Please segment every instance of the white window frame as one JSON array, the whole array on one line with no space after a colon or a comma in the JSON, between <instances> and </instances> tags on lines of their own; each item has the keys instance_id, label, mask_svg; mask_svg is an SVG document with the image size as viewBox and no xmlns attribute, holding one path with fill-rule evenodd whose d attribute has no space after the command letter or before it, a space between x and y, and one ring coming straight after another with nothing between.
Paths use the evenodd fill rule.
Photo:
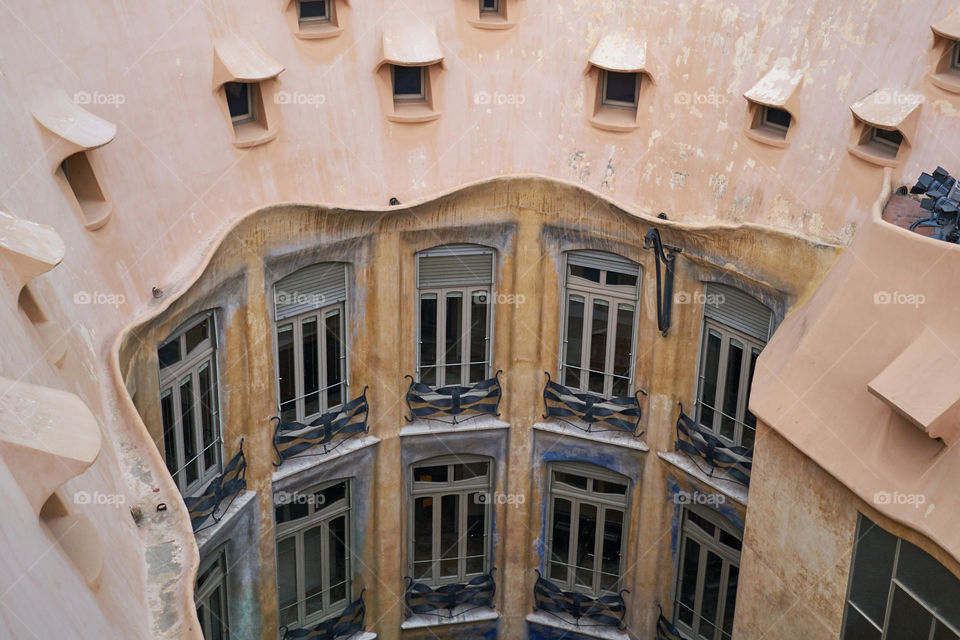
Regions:
<instances>
[{"instance_id":1,"label":"white window frame","mask_svg":"<svg viewBox=\"0 0 960 640\"><path fill-rule=\"evenodd\" d=\"M293 330L293 339L295 390L294 398L296 415L295 420L305 424L322 414L349 402L348 348L346 330L346 301L342 301L277 321L275 326L276 348L275 356L276 360L276 392L278 415L283 416L283 406L292 400L281 400L280 391L280 329L292 324ZM305 392L303 325L312 319L317 323L318 357L318 391ZM340 324L340 350L339 366L342 378L341 382L331 384L327 378L327 366L326 321L329 316L339 312ZM305 405L306 396L319 392L319 411L307 415ZM329 405L329 390L342 385L341 402L333 405Z\"/></svg>"},{"instance_id":2,"label":"white window frame","mask_svg":"<svg viewBox=\"0 0 960 640\"><path fill-rule=\"evenodd\" d=\"M742 446L744 430L753 430L755 439L756 426L747 425L746 420L752 383L750 375L750 360L753 349L757 349L761 354L767 343L737 330L714 319L704 316L697 370L697 388L695 402L695 421L729 445ZM708 339L711 331L719 333L721 341L717 375L715 403L721 406L711 406L714 413L712 423L708 425L702 422L703 396ZM722 413L723 400L726 389L726 373L731 339L743 344L743 357L738 385L738 401L735 417ZM734 420L734 436L730 438L722 433L721 429L723 416Z\"/></svg>"},{"instance_id":3,"label":"white window frame","mask_svg":"<svg viewBox=\"0 0 960 640\"><path fill-rule=\"evenodd\" d=\"M353 553L352 480L342 478L313 486L290 494L296 499L315 496L318 492L341 483L345 484L345 498L332 505L318 504L313 500L306 500L308 515L288 522L275 524L275 555L277 582L277 611L279 617L281 607L279 587L280 566L279 549L280 543L291 538L295 540L295 556L297 588L297 620L288 622L284 625L291 629L311 627L343 610L353 600ZM306 603L304 543L304 533L317 527L321 528L322 585L323 603L321 610L310 615L306 615ZM330 521L345 515L345 560L346 574L344 599L330 602L330 591L335 587L345 583L330 584Z\"/></svg>"},{"instance_id":4,"label":"white window frame","mask_svg":"<svg viewBox=\"0 0 960 640\"><path fill-rule=\"evenodd\" d=\"M642 74L638 72L612 72L605 69L600 69L600 102L602 106L621 109L636 110L638 106L640 89L642 80ZM607 99L607 91L608 75L611 73L621 73L634 75L634 98L632 102Z\"/></svg>"},{"instance_id":5,"label":"white window frame","mask_svg":"<svg viewBox=\"0 0 960 640\"><path fill-rule=\"evenodd\" d=\"M785 138L790 125L783 125L770 119L769 115L772 110L783 111L791 116L791 125L792 123L792 115L784 109L780 108L761 105L760 123L760 127L775 133L781 137Z\"/></svg>"},{"instance_id":6,"label":"white window frame","mask_svg":"<svg viewBox=\"0 0 960 640\"><path fill-rule=\"evenodd\" d=\"M889 132L900 132L896 129L892 130L884 129L870 125L866 125L869 127L867 144L891 157L896 157L903 143L901 134L901 143L896 143L879 136L878 133L882 131Z\"/></svg>"},{"instance_id":7,"label":"white window frame","mask_svg":"<svg viewBox=\"0 0 960 640\"><path fill-rule=\"evenodd\" d=\"M726 594L729 587L729 575L731 567L736 567L738 574L738 587L741 552L720 542L721 531L740 541L742 547L742 533L725 521L723 517L709 509L696 506L684 506L682 511L674 586L674 601L673 624L688 637L701 638L699 629L703 604L707 552L713 553L722 560L720 586L726 588L718 591L716 619L720 623L715 626L714 636L709 640L730 640L730 636L721 629L726 611ZM699 552L697 582L695 591L692 627L680 619L681 597L683 582L683 568L687 546L690 539L699 544ZM712 537L689 520L690 511L714 525L715 529Z\"/></svg>"},{"instance_id":8,"label":"white window frame","mask_svg":"<svg viewBox=\"0 0 960 640\"><path fill-rule=\"evenodd\" d=\"M416 581L435 587L447 584L465 583L472 578L490 573L492 540L492 510L491 499L494 475L494 460L488 456L454 454L421 460L411 464L409 486L407 563L408 575ZM440 576L440 560L451 560L442 556L441 504L443 496L459 495L457 572L456 576ZM471 494L484 495L484 556L482 573L467 572L466 565L467 555L467 525L468 501ZM432 540L431 565L431 579L423 580L416 571L416 542L415 503L418 498L432 498L433 504L431 536ZM458 481L454 480L454 465L481 462L487 463L487 476L470 478ZM434 466L447 466L447 482L415 482L415 468Z\"/></svg>"},{"instance_id":9,"label":"white window frame","mask_svg":"<svg viewBox=\"0 0 960 640\"><path fill-rule=\"evenodd\" d=\"M180 327L166 340L158 346L158 350L174 341L178 341L181 357L180 361L159 370L160 387L161 435L160 443L165 459L167 434L163 427L163 400L169 396L171 400L176 471L171 474L182 495L191 496L203 489L222 469L222 428L220 422L219 393L219 373L217 363L217 330L216 315L214 311L207 311L196 316ZM188 377L191 381L193 417L196 453L190 460L186 459L182 413L182 397L179 389ZM202 391L199 384L200 373L205 367L210 371L212 403L210 408L213 432L213 442L205 443L203 435L203 413L201 401ZM196 346L191 354L186 352L186 333L206 320L210 323L208 337ZM213 465L197 470L197 479L190 482L186 480L187 466L202 460L206 452L212 449L214 457Z\"/></svg>"},{"instance_id":10,"label":"white window frame","mask_svg":"<svg viewBox=\"0 0 960 640\"><path fill-rule=\"evenodd\" d=\"M428 70L427 65L410 65L420 69L420 93L416 94L398 94L396 91L396 70L398 66L408 66L406 65L397 65L391 64L391 87L394 103L421 103L426 102L427 96Z\"/></svg>"},{"instance_id":11,"label":"white window frame","mask_svg":"<svg viewBox=\"0 0 960 640\"><path fill-rule=\"evenodd\" d=\"M255 92L259 91L259 84L255 82L248 82L232 81L226 84L242 84L247 85L247 113L238 115L230 114L231 120L234 126L257 120L255 107L256 101ZM227 89L225 84L224 88L225 98ZM229 100L228 102L228 112L229 110Z\"/></svg>"},{"instance_id":12,"label":"white window frame","mask_svg":"<svg viewBox=\"0 0 960 640\"><path fill-rule=\"evenodd\" d=\"M612 398L614 378L624 378L613 373L616 337L615 332L620 303L633 307L629 360L629 372L626 382L629 396L634 386L637 342L639 323L640 295L643 271L638 267L636 286L598 284L571 274L569 256L571 252L567 252L564 269L565 277L563 295L564 304L561 309L560 337L561 343L559 368L561 384L577 391L596 394ZM584 309L582 341L579 367L572 367L580 372L580 385L575 387L569 384L566 375L567 365L569 308L572 295L583 298ZM594 304L596 300L607 302L609 310L607 322L605 363L603 371L595 371L589 368L590 348L592 344L592 326ZM603 392L589 390L590 372L603 374ZM600 281L605 282L607 270L601 270Z\"/></svg>"},{"instance_id":13,"label":"white window frame","mask_svg":"<svg viewBox=\"0 0 960 640\"><path fill-rule=\"evenodd\" d=\"M332 7L334 0L295 0L296 4L298 23L301 25L324 24L332 22ZM323 2L325 5L325 16L321 17L309 17L305 18L301 16L301 3L304 1L310 1Z\"/></svg>"},{"instance_id":14,"label":"white window frame","mask_svg":"<svg viewBox=\"0 0 960 640\"><path fill-rule=\"evenodd\" d=\"M195 593L195 603L202 633L204 640L225 640L229 639L228 596L227 578L228 569L226 549L222 548L202 563L199 570ZM219 613L212 611L209 600L218 590L220 594L220 609ZM218 619L221 630L219 637L214 637L210 629L214 618ZM207 572L211 573L205 576Z\"/></svg>"},{"instance_id":15,"label":"white window frame","mask_svg":"<svg viewBox=\"0 0 960 640\"><path fill-rule=\"evenodd\" d=\"M589 594L594 597L617 595L623 588L626 560L630 507L631 485L630 478L592 464L571 462L555 462L547 465L548 476L546 549L544 575L563 589ZM615 588L611 590L600 589L600 579L604 573L602 569L602 556L607 509L619 510L621 514L621 537L620 560ZM582 504L594 506L597 511L597 517L594 548L594 568L576 566L576 554L579 532L579 511ZM566 561L554 561L554 526L556 497L571 502L570 527ZM580 489L555 480L555 472L571 474L588 479L586 489ZM592 487L598 480L627 486L623 495L595 492ZM590 586L580 584L577 579L577 569L589 571L592 575ZM556 580L552 570L554 565L566 566L567 580Z\"/></svg>"}]
</instances>

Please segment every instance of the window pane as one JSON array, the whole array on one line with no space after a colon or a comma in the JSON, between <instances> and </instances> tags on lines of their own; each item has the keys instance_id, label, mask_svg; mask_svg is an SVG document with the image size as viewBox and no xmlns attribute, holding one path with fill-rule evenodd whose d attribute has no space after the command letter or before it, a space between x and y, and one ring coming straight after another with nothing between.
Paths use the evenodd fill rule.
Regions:
<instances>
[{"instance_id":1,"label":"window pane","mask_svg":"<svg viewBox=\"0 0 960 640\"><path fill-rule=\"evenodd\" d=\"M440 570L440 577L456 577L458 573L458 563L460 535L460 519L459 495L446 495L441 497L440 546L441 557Z\"/></svg>"},{"instance_id":2,"label":"window pane","mask_svg":"<svg viewBox=\"0 0 960 640\"><path fill-rule=\"evenodd\" d=\"M712 640L716 634L715 626L717 622L718 604L723 563L722 559L716 554L708 550L706 556L706 560L700 614L699 633L701 637Z\"/></svg>"},{"instance_id":3,"label":"window pane","mask_svg":"<svg viewBox=\"0 0 960 640\"><path fill-rule=\"evenodd\" d=\"M724 530L721 530L719 536L719 542L724 545L730 548L738 551L742 549L742 544L741 540Z\"/></svg>"},{"instance_id":4,"label":"window pane","mask_svg":"<svg viewBox=\"0 0 960 640\"><path fill-rule=\"evenodd\" d=\"M721 343L720 334L711 329L707 332L705 348L701 374L700 421L706 428L713 430L714 416L714 408L716 404L716 398L718 382L719 362Z\"/></svg>"},{"instance_id":5,"label":"window pane","mask_svg":"<svg viewBox=\"0 0 960 640\"><path fill-rule=\"evenodd\" d=\"M600 285L601 279L601 270L594 268L579 265L571 264L569 268L570 275L577 277L587 279Z\"/></svg>"},{"instance_id":6,"label":"window pane","mask_svg":"<svg viewBox=\"0 0 960 640\"><path fill-rule=\"evenodd\" d=\"M567 583L569 579L566 565L569 561L569 553L571 506L570 501L560 498L553 498L553 519L550 575L551 579Z\"/></svg>"},{"instance_id":7,"label":"window pane","mask_svg":"<svg viewBox=\"0 0 960 640\"><path fill-rule=\"evenodd\" d=\"M233 119L239 118L250 115L250 84L241 82L227 82L225 85L225 92L228 104L229 113Z\"/></svg>"},{"instance_id":8,"label":"window pane","mask_svg":"<svg viewBox=\"0 0 960 640\"><path fill-rule=\"evenodd\" d=\"M480 493L472 493L467 496L467 516L466 549L467 558L466 563L466 574L478 574L484 571L486 517L486 507L480 498Z\"/></svg>"},{"instance_id":9,"label":"window pane","mask_svg":"<svg viewBox=\"0 0 960 640\"><path fill-rule=\"evenodd\" d=\"M435 365L437 361L437 300L435 295L429 294L422 296L420 302L420 382L429 385L436 385L436 370Z\"/></svg>"},{"instance_id":10,"label":"window pane","mask_svg":"<svg viewBox=\"0 0 960 640\"><path fill-rule=\"evenodd\" d=\"M597 532L597 507L593 505L580 503L579 507L576 556L576 584L592 589L594 572L596 566L595 547Z\"/></svg>"},{"instance_id":11,"label":"window pane","mask_svg":"<svg viewBox=\"0 0 960 640\"><path fill-rule=\"evenodd\" d=\"M743 346L739 341L731 339L729 343L726 373L724 383L724 398L720 432L721 435L732 440L734 437L735 421L740 393L740 382L741 366L743 359Z\"/></svg>"},{"instance_id":12,"label":"window pane","mask_svg":"<svg viewBox=\"0 0 960 640\"><path fill-rule=\"evenodd\" d=\"M713 536L716 528L714 524L690 510L685 511L687 522L695 525L706 533L711 537Z\"/></svg>"},{"instance_id":13,"label":"window pane","mask_svg":"<svg viewBox=\"0 0 960 640\"><path fill-rule=\"evenodd\" d=\"M874 627L853 607L848 605L846 609L847 610L845 627L843 637L844 640L881 640L881 632Z\"/></svg>"},{"instance_id":14,"label":"window pane","mask_svg":"<svg viewBox=\"0 0 960 640\"><path fill-rule=\"evenodd\" d=\"M613 371L615 375L612 392L613 396L627 396L630 392L628 387L629 383L631 354L633 347L633 320L634 310L632 305L619 304L616 322L616 330L614 358L614 367Z\"/></svg>"},{"instance_id":15,"label":"window pane","mask_svg":"<svg viewBox=\"0 0 960 640\"><path fill-rule=\"evenodd\" d=\"M205 319L185 332L186 351L188 355L201 343L209 338L209 319Z\"/></svg>"},{"instance_id":16,"label":"window pane","mask_svg":"<svg viewBox=\"0 0 960 640\"><path fill-rule=\"evenodd\" d=\"M414 470L414 482L442 482L444 483L448 481L448 465L438 465L436 466L430 466L416 467Z\"/></svg>"},{"instance_id":17,"label":"window pane","mask_svg":"<svg viewBox=\"0 0 960 640\"><path fill-rule=\"evenodd\" d=\"M168 390L161 398L161 405L164 451L165 461L167 468L171 475L175 473L179 466L177 454L174 411L172 393ZM179 484L179 479L175 477L175 481Z\"/></svg>"},{"instance_id":18,"label":"window pane","mask_svg":"<svg viewBox=\"0 0 960 640\"><path fill-rule=\"evenodd\" d=\"M456 464L454 466L454 480L456 481L486 476L488 472L488 462L484 461Z\"/></svg>"},{"instance_id":19,"label":"window pane","mask_svg":"<svg viewBox=\"0 0 960 640\"><path fill-rule=\"evenodd\" d=\"M316 493L315 506L314 511L321 511L325 509L338 508L344 505L340 504L346 499L346 482L340 482L329 486Z\"/></svg>"},{"instance_id":20,"label":"window pane","mask_svg":"<svg viewBox=\"0 0 960 640\"><path fill-rule=\"evenodd\" d=\"M462 334L463 312L463 297L461 292L447 294L446 299L445 340L445 384L450 385L460 384L462 380L461 369L463 350Z\"/></svg>"},{"instance_id":21,"label":"window pane","mask_svg":"<svg viewBox=\"0 0 960 640\"><path fill-rule=\"evenodd\" d=\"M278 328L278 374L281 420L286 421L296 420L295 393L295 365L293 343L293 324L287 324Z\"/></svg>"},{"instance_id":22,"label":"window pane","mask_svg":"<svg viewBox=\"0 0 960 640\"><path fill-rule=\"evenodd\" d=\"M298 620L297 603L296 547L294 538L288 538L278 542L277 547L278 577L278 592L280 625L294 624Z\"/></svg>"},{"instance_id":23,"label":"window pane","mask_svg":"<svg viewBox=\"0 0 960 640\"><path fill-rule=\"evenodd\" d=\"M750 395L752 383L756 367L757 359L760 353L759 349L752 349L751 352L749 368L749 376L747 384L746 393L745 407L747 407L745 414L741 443L745 447L752 448L755 440L756 424L756 418L749 410Z\"/></svg>"},{"instance_id":24,"label":"window pane","mask_svg":"<svg viewBox=\"0 0 960 640\"><path fill-rule=\"evenodd\" d=\"M960 581L933 557L907 541L901 539L899 559L896 572L897 578L901 581L947 621L955 626L960 627Z\"/></svg>"},{"instance_id":25,"label":"window pane","mask_svg":"<svg viewBox=\"0 0 960 640\"><path fill-rule=\"evenodd\" d=\"M309 515L309 505L304 501L297 500L287 504L277 505L275 509L276 524L292 521Z\"/></svg>"},{"instance_id":26,"label":"window pane","mask_svg":"<svg viewBox=\"0 0 960 640\"><path fill-rule=\"evenodd\" d=\"M581 373L580 369L583 340L584 306L584 299L577 296L570 296L568 302L566 329L566 346L565 365L563 374L562 384L574 388L581 388Z\"/></svg>"},{"instance_id":27,"label":"window pane","mask_svg":"<svg viewBox=\"0 0 960 640\"><path fill-rule=\"evenodd\" d=\"M200 387L200 408L202 440L201 444L204 450L202 458L202 470L213 468L217 462L217 448L214 444L217 438L215 424L215 394L212 369L209 363L205 363L200 368L198 374L198 383Z\"/></svg>"},{"instance_id":28,"label":"window pane","mask_svg":"<svg viewBox=\"0 0 960 640\"><path fill-rule=\"evenodd\" d=\"M892 640L928 640L933 617L922 605L900 588L895 586L886 633L886 637Z\"/></svg>"},{"instance_id":29,"label":"window pane","mask_svg":"<svg viewBox=\"0 0 960 640\"><path fill-rule=\"evenodd\" d=\"M179 388L181 409L181 423L183 436L184 458L184 463L188 463L185 469L186 483L190 484L198 479L197 465L193 459L197 454L196 439L196 428L193 409L194 404L192 376L189 375L180 382Z\"/></svg>"},{"instance_id":30,"label":"window pane","mask_svg":"<svg viewBox=\"0 0 960 640\"><path fill-rule=\"evenodd\" d=\"M303 321L301 326L303 347L303 382L304 404L304 417L312 416L320 412L320 403L319 344L317 319L313 317Z\"/></svg>"},{"instance_id":31,"label":"window pane","mask_svg":"<svg viewBox=\"0 0 960 640\"><path fill-rule=\"evenodd\" d=\"M470 382L476 382L484 379L487 375L485 363L487 356L487 323L489 294L485 292L474 292L471 298L470 358L470 363L481 363L470 365Z\"/></svg>"},{"instance_id":32,"label":"window pane","mask_svg":"<svg viewBox=\"0 0 960 640\"><path fill-rule=\"evenodd\" d=\"M606 91L604 97L606 101L611 101L631 103L635 103L636 82L637 78L635 73L627 73L606 71Z\"/></svg>"},{"instance_id":33,"label":"window pane","mask_svg":"<svg viewBox=\"0 0 960 640\"><path fill-rule=\"evenodd\" d=\"M959 636L955 634L947 627L943 623L938 621L936 625L932 640L958 640Z\"/></svg>"},{"instance_id":34,"label":"window pane","mask_svg":"<svg viewBox=\"0 0 960 640\"><path fill-rule=\"evenodd\" d=\"M627 490L627 485L608 481L595 479L593 489L595 492L608 494L621 495L625 495Z\"/></svg>"},{"instance_id":35,"label":"window pane","mask_svg":"<svg viewBox=\"0 0 960 640\"><path fill-rule=\"evenodd\" d=\"M433 525L433 505L434 499L430 497L421 497L414 500L414 531L412 532L414 549L414 561L415 565L414 576L416 580L432 580L432 563Z\"/></svg>"},{"instance_id":36,"label":"window pane","mask_svg":"<svg viewBox=\"0 0 960 640\"><path fill-rule=\"evenodd\" d=\"M341 346L342 342L341 329L341 312L337 310L326 315L326 384L329 388L327 392L327 408L337 406L343 402L343 379Z\"/></svg>"},{"instance_id":37,"label":"window pane","mask_svg":"<svg viewBox=\"0 0 960 640\"><path fill-rule=\"evenodd\" d=\"M394 95L399 96L417 96L422 95L422 67L412 67L393 65L393 83Z\"/></svg>"},{"instance_id":38,"label":"window pane","mask_svg":"<svg viewBox=\"0 0 960 640\"><path fill-rule=\"evenodd\" d=\"M681 581L678 614L678 619L689 626L693 627L694 619L695 599L699 566L700 544L689 537L685 537L685 542L682 557L679 564L681 571Z\"/></svg>"},{"instance_id":39,"label":"window pane","mask_svg":"<svg viewBox=\"0 0 960 640\"><path fill-rule=\"evenodd\" d=\"M588 480L586 477L576 474L569 473L561 471L554 471L554 481L560 483L565 484L585 491L587 488Z\"/></svg>"},{"instance_id":40,"label":"window pane","mask_svg":"<svg viewBox=\"0 0 960 640\"><path fill-rule=\"evenodd\" d=\"M882 625L885 616L889 585L893 572L893 563L897 542L897 538L865 518L860 519L859 538L856 543L850 596L850 600L874 622L878 625Z\"/></svg>"},{"instance_id":41,"label":"window pane","mask_svg":"<svg viewBox=\"0 0 960 640\"><path fill-rule=\"evenodd\" d=\"M181 360L180 340L177 338L159 346L158 353L159 368L162 369L178 362Z\"/></svg>"},{"instance_id":42,"label":"window pane","mask_svg":"<svg viewBox=\"0 0 960 640\"><path fill-rule=\"evenodd\" d=\"M604 393L604 377L603 373L607 371L606 355L609 306L607 302L600 300L594 300L592 312L593 314L592 321L589 354L589 365L590 369L588 390L598 393Z\"/></svg>"},{"instance_id":43,"label":"window pane","mask_svg":"<svg viewBox=\"0 0 960 640\"><path fill-rule=\"evenodd\" d=\"M331 604L347 599L347 531L346 516L344 515L333 519L329 525L329 538L328 542L329 552L328 564L330 575L330 583L329 600Z\"/></svg>"},{"instance_id":44,"label":"window pane","mask_svg":"<svg viewBox=\"0 0 960 640\"><path fill-rule=\"evenodd\" d=\"M622 525L623 513L616 509L606 508L604 514L605 519L602 546L602 560L601 569L603 573L600 580L600 590L616 592L620 575L622 540L623 529Z\"/></svg>"},{"instance_id":45,"label":"window pane","mask_svg":"<svg viewBox=\"0 0 960 640\"><path fill-rule=\"evenodd\" d=\"M301 19L316 18L327 18L326 4L326 0L300 0L299 5L299 16Z\"/></svg>"},{"instance_id":46,"label":"window pane","mask_svg":"<svg viewBox=\"0 0 960 640\"><path fill-rule=\"evenodd\" d=\"M303 554L302 563L304 574L305 615L309 616L323 610L323 565L322 546L323 530L319 525L304 532L303 537Z\"/></svg>"},{"instance_id":47,"label":"window pane","mask_svg":"<svg viewBox=\"0 0 960 640\"><path fill-rule=\"evenodd\" d=\"M736 597L738 582L739 570L736 565L730 565L728 569L728 576L726 588L726 595L724 607L723 627L722 628L726 638L732 636Z\"/></svg>"},{"instance_id":48,"label":"window pane","mask_svg":"<svg viewBox=\"0 0 960 640\"><path fill-rule=\"evenodd\" d=\"M633 287L636 286L637 280L637 276L613 271L606 271L605 284L613 286L629 286Z\"/></svg>"}]
</instances>

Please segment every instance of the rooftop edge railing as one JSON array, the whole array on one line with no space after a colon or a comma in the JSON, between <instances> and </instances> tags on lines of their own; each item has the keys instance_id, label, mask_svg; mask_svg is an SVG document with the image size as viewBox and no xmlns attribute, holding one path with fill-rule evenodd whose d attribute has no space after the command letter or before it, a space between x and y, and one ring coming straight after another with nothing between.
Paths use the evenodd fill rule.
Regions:
<instances>
[{"instance_id":1,"label":"rooftop edge railing","mask_svg":"<svg viewBox=\"0 0 960 640\"><path fill-rule=\"evenodd\" d=\"M275 467L280 467L284 461L299 455L323 455L335 449L355 435L369 432L368 418L369 406L366 396L367 388L365 386L362 394L339 408L324 413L306 425L296 421L282 422L278 416L270 419L278 421L274 430L273 445L279 460L273 463ZM323 452L306 454L303 453L321 445ZM331 445L337 436L344 436Z\"/></svg>"},{"instance_id":2,"label":"rooftop edge railing","mask_svg":"<svg viewBox=\"0 0 960 640\"><path fill-rule=\"evenodd\" d=\"M640 405L640 396L645 391L639 390L633 396L605 398L599 395L575 391L551 380L550 372L545 372L547 380L543 393L546 412L543 417L556 418L574 427L587 432L598 432L611 431L624 432L639 438L644 432L638 432L642 413Z\"/></svg>"},{"instance_id":3,"label":"rooftop edge railing","mask_svg":"<svg viewBox=\"0 0 960 640\"><path fill-rule=\"evenodd\" d=\"M184 498L191 520L192 529L196 533L217 523L229 507L235 497L246 488L246 461L243 451L243 439L241 439L239 451L230 461L221 473L213 479L199 496ZM220 508L226 499L229 503L221 512ZM204 526L205 522L212 517L214 521Z\"/></svg>"},{"instance_id":4,"label":"rooftop edge railing","mask_svg":"<svg viewBox=\"0 0 960 640\"><path fill-rule=\"evenodd\" d=\"M407 618L415 615L426 614L449 618L454 616L453 611L456 607L473 605L466 611L478 608L493 608L496 585L493 575L496 569L492 569L489 573L476 577L465 583L448 584L435 587L416 582L408 576L404 597ZM438 613L444 609L446 614Z\"/></svg>"},{"instance_id":5,"label":"rooftop edge railing","mask_svg":"<svg viewBox=\"0 0 960 640\"><path fill-rule=\"evenodd\" d=\"M352 602L338 615L323 621L313 627L307 628L289 629L284 626L280 628L283 640L334 640L338 638L346 638L364 630L365 604L363 600L363 594L365 590L362 590L360 596Z\"/></svg>"},{"instance_id":6,"label":"rooftop edge railing","mask_svg":"<svg viewBox=\"0 0 960 640\"><path fill-rule=\"evenodd\" d=\"M709 466L709 470L703 471L713 478L715 471L720 471L733 481L748 487L749 485L752 465L753 449L744 446L728 445L713 433L705 429L694 420L685 414L681 402L676 427L677 440L676 438L675 449L688 455L699 468L698 460L703 460Z\"/></svg>"},{"instance_id":7,"label":"rooftop edge railing","mask_svg":"<svg viewBox=\"0 0 960 640\"><path fill-rule=\"evenodd\" d=\"M542 576L537 569L537 579L534 586L534 611L540 610L554 615L566 614L572 617L578 626L603 626L614 627L621 630L625 629L626 604L622 595L629 592L625 589L614 595L597 597L574 591L565 591ZM593 624L580 624L582 619L589 619Z\"/></svg>"},{"instance_id":8,"label":"rooftop edge railing","mask_svg":"<svg viewBox=\"0 0 960 640\"><path fill-rule=\"evenodd\" d=\"M419 420L436 420L447 423L446 417L451 417L450 423L458 424L458 416L465 415L467 420L484 415L499 416L499 406L502 396L502 391L499 379L502 370L498 370L493 377L468 386L453 385L441 387L434 387L418 382L410 375L404 376L411 381L406 394L406 401L411 415L405 419L410 423Z\"/></svg>"}]
</instances>

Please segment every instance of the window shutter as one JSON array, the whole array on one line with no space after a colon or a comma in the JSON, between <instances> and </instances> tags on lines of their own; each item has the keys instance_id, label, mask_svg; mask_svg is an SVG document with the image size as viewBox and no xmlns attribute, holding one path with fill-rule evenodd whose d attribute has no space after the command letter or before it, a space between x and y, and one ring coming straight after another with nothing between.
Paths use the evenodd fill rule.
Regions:
<instances>
[{"instance_id":1,"label":"window shutter","mask_svg":"<svg viewBox=\"0 0 960 640\"><path fill-rule=\"evenodd\" d=\"M584 250L580 251L572 251L567 254L567 265L575 265L597 269L616 272L635 276L639 276L640 265L624 257L615 254L599 251Z\"/></svg>"},{"instance_id":2,"label":"window shutter","mask_svg":"<svg viewBox=\"0 0 960 640\"><path fill-rule=\"evenodd\" d=\"M280 320L324 307L346 299L346 265L342 263L320 263L299 270L277 282L274 288L275 296L276 319Z\"/></svg>"},{"instance_id":3,"label":"window shutter","mask_svg":"<svg viewBox=\"0 0 960 640\"><path fill-rule=\"evenodd\" d=\"M769 309L753 297L738 289L714 283L706 283L705 288L705 294L704 315L734 329L766 342L769 338L771 328L772 314Z\"/></svg>"},{"instance_id":4,"label":"window shutter","mask_svg":"<svg viewBox=\"0 0 960 640\"><path fill-rule=\"evenodd\" d=\"M461 286L493 284L493 250L471 245L448 245L418 253L418 288L439 288L451 286Z\"/></svg>"}]
</instances>

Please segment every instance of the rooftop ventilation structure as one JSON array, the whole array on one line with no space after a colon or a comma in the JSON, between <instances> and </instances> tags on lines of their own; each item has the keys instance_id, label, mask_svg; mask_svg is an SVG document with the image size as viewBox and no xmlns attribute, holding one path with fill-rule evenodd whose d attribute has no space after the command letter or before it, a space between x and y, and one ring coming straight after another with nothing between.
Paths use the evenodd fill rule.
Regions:
<instances>
[{"instance_id":1,"label":"rooftop ventilation structure","mask_svg":"<svg viewBox=\"0 0 960 640\"><path fill-rule=\"evenodd\" d=\"M960 229L958 229L958 213L960 213L960 185L956 179L950 176L946 170L939 166L932 174L922 173L916 185L912 186L911 193L925 195L924 199L920 202L922 209L931 212L928 218L916 220L908 227L913 232L918 226L935 227L933 238L953 243L960 244Z\"/></svg>"}]
</instances>

